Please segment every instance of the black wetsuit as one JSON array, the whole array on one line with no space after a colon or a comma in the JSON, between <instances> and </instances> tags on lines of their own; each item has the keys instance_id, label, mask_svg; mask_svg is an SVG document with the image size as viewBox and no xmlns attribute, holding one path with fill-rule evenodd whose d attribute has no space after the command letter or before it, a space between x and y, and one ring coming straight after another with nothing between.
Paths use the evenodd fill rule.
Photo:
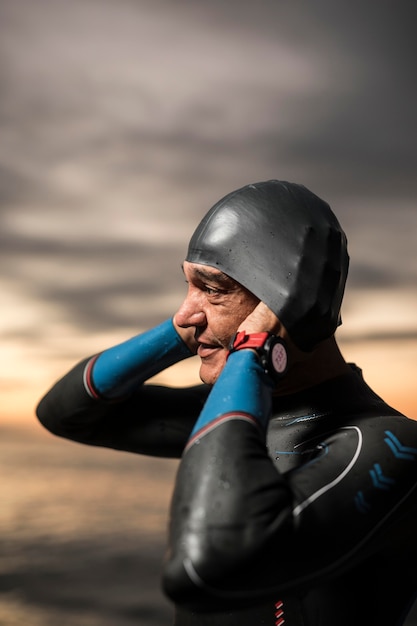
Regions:
<instances>
[{"instance_id":1,"label":"black wetsuit","mask_svg":"<svg viewBox=\"0 0 417 626\"><path fill-rule=\"evenodd\" d=\"M47 428L59 436L94 445L159 456L182 457L172 503L169 546L163 580L165 590L176 606L176 626L362 626L402 624L417 592L417 424L386 405L363 381L360 371L352 365L350 373L294 395L283 397L273 396L270 384L252 352L242 351L229 359L224 372L207 400L209 389L203 385L182 390L143 384L144 375L125 397L109 402L86 391L83 375L87 361L80 363L51 389L38 406L38 417ZM236 375L245 360L244 373ZM173 347L170 362L176 361ZM254 405L249 397L259 396Z\"/></svg>"}]
</instances>

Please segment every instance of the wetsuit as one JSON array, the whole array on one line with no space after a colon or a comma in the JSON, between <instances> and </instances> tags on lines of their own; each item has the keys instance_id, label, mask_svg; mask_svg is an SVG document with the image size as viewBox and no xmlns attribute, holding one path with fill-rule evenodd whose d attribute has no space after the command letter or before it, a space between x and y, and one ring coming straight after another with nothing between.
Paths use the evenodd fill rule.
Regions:
<instances>
[{"instance_id":1,"label":"wetsuit","mask_svg":"<svg viewBox=\"0 0 417 626\"><path fill-rule=\"evenodd\" d=\"M155 329L81 363L56 384L38 406L38 417L55 434L86 443L159 456L182 457L172 502L168 552L163 577L164 588L176 606L176 626L368 626L379 624L398 626L403 622L417 591L417 424L385 404L367 385L354 365L349 373L302 392L285 397L273 396L273 386L252 351L244 350L231 354L223 371L211 391L205 384L184 390L143 384L148 377L190 354L169 321Z\"/></svg>"}]
</instances>

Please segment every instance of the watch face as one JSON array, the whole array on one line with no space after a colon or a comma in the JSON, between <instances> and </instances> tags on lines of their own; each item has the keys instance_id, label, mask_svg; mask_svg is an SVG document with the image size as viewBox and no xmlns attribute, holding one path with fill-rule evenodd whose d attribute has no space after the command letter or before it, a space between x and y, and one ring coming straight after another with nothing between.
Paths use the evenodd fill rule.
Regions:
<instances>
[{"instance_id":1,"label":"watch face","mask_svg":"<svg viewBox=\"0 0 417 626\"><path fill-rule=\"evenodd\" d=\"M282 343L278 342L272 347L271 354L271 362L274 369L276 373L281 374L286 370L287 364L287 353L285 348Z\"/></svg>"}]
</instances>

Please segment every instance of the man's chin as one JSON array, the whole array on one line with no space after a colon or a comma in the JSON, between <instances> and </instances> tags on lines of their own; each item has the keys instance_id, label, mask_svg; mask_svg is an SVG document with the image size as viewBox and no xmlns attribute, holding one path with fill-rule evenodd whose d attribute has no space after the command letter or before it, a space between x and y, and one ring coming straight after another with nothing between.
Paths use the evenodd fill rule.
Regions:
<instances>
[{"instance_id":1,"label":"man's chin","mask_svg":"<svg viewBox=\"0 0 417 626\"><path fill-rule=\"evenodd\" d=\"M219 358L213 359L202 359L201 361L199 375L203 383L211 385L214 385L221 373L224 367L226 360L226 355L223 360Z\"/></svg>"}]
</instances>

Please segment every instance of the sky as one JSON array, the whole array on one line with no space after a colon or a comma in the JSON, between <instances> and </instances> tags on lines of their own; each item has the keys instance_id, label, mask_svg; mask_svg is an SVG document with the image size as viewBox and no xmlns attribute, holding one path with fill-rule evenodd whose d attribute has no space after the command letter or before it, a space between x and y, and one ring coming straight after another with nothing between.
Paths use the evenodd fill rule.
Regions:
<instances>
[{"instance_id":1,"label":"sky","mask_svg":"<svg viewBox=\"0 0 417 626\"><path fill-rule=\"evenodd\" d=\"M0 224L1 364L2 420L33 423L35 404L51 384L77 361L172 316L186 292L180 268L190 235L205 212L223 195L248 183L275 178L302 183L330 203L348 235L351 266L338 340L347 359L356 361L375 390L401 410L417 418L417 245L417 155L414 3L408 2L277 1L119 0L0 0ZM179 385L197 380L194 360L162 376L162 380Z\"/></svg>"}]
</instances>

